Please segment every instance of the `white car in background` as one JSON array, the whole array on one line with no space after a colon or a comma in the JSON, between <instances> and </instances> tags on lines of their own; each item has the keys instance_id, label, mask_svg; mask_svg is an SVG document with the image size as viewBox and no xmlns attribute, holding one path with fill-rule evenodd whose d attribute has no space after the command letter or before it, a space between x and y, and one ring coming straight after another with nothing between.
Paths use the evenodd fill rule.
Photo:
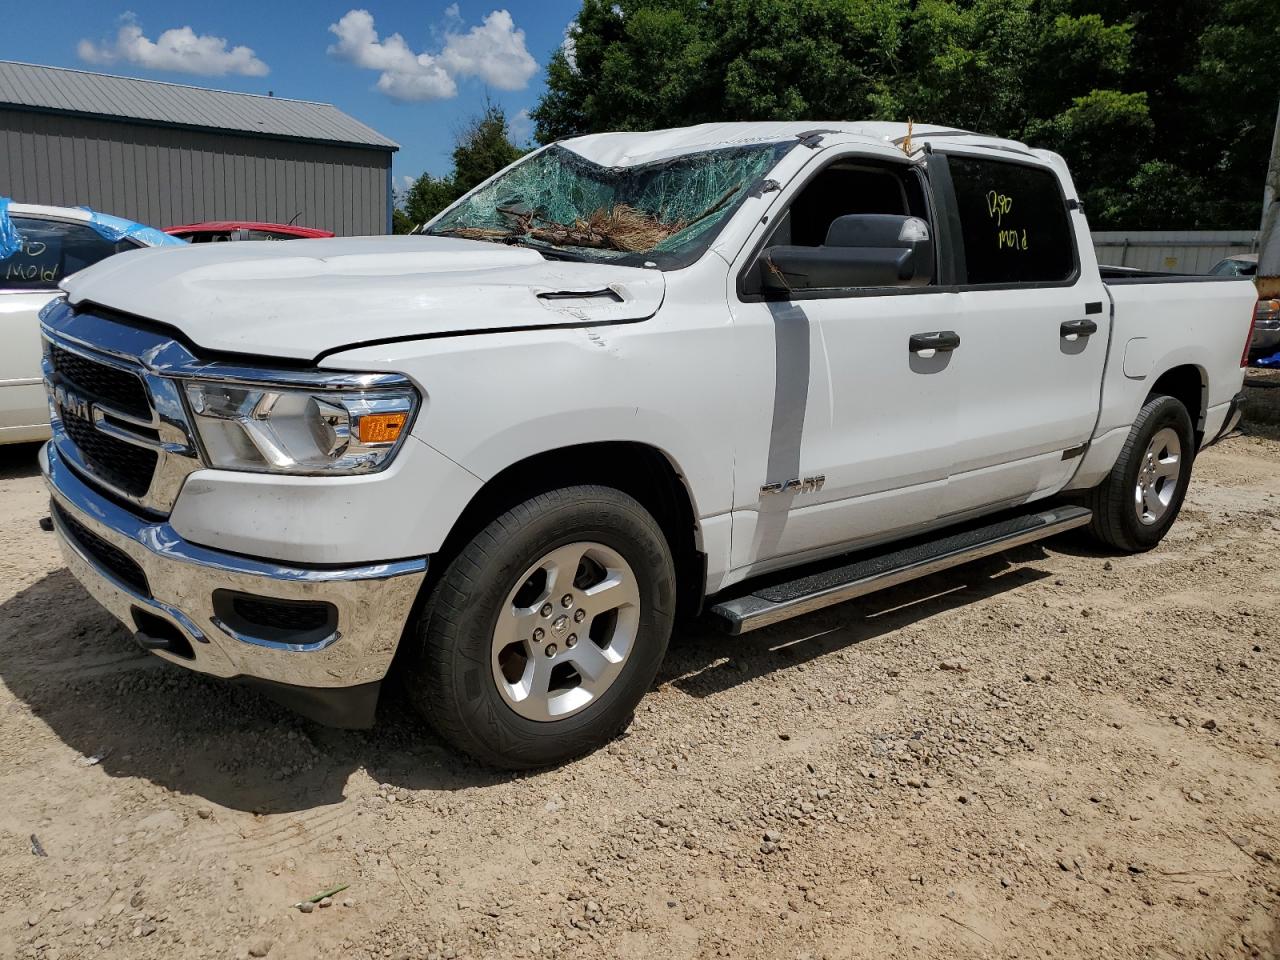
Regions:
<instances>
[{"instance_id":1,"label":"white car in background","mask_svg":"<svg viewBox=\"0 0 1280 960\"><path fill-rule=\"evenodd\" d=\"M58 284L65 278L114 254L144 247L166 245L186 245L181 240L149 227L86 209L9 203L0 198L0 444L47 439L50 435L48 402L42 381L39 311L59 294ZM4 229L7 210L8 229Z\"/></svg>"}]
</instances>

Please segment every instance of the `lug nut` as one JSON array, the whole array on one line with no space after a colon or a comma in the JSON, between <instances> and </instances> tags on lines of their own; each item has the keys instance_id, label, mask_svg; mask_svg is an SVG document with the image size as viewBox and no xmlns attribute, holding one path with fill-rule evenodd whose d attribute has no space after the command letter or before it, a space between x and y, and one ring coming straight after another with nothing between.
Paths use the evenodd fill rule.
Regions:
<instances>
[{"instance_id":1,"label":"lug nut","mask_svg":"<svg viewBox=\"0 0 1280 960\"><path fill-rule=\"evenodd\" d=\"M572 594L565 594L561 599L562 606L567 609L573 606L573 598Z\"/></svg>"},{"instance_id":2,"label":"lug nut","mask_svg":"<svg viewBox=\"0 0 1280 960\"><path fill-rule=\"evenodd\" d=\"M545 637L545 632L541 627L534 629L533 636L534 641L540 641Z\"/></svg>"},{"instance_id":3,"label":"lug nut","mask_svg":"<svg viewBox=\"0 0 1280 960\"><path fill-rule=\"evenodd\" d=\"M554 657L557 651L557 647L555 643L550 643L545 649L545 655L549 658Z\"/></svg>"},{"instance_id":4,"label":"lug nut","mask_svg":"<svg viewBox=\"0 0 1280 960\"><path fill-rule=\"evenodd\" d=\"M545 603L541 609L540 614L545 618L549 618L553 611L553 606L549 603Z\"/></svg>"},{"instance_id":5,"label":"lug nut","mask_svg":"<svg viewBox=\"0 0 1280 960\"><path fill-rule=\"evenodd\" d=\"M576 634L570 634L566 639L566 647L573 648L576 644L578 639Z\"/></svg>"},{"instance_id":6,"label":"lug nut","mask_svg":"<svg viewBox=\"0 0 1280 960\"><path fill-rule=\"evenodd\" d=\"M586 615L585 610L580 608L573 613L573 618L576 623L580 623L584 620Z\"/></svg>"}]
</instances>

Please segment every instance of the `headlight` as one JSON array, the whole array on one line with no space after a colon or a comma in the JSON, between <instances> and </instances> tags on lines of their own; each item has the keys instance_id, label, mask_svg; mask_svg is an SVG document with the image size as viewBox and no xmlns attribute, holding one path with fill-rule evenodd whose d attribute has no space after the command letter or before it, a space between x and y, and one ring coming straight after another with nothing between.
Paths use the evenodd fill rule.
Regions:
<instances>
[{"instance_id":1,"label":"headlight","mask_svg":"<svg viewBox=\"0 0 1280 960\"><path fill-rule=\"evenodd\" d=\"M417 392L407 385L392 390L336 389L313 390L291 385L189 380L183 385L209 467L244 471L298 474L355 474L379 471L389 463L409 431L418 400Z\"/></svg>"}]
</instances>

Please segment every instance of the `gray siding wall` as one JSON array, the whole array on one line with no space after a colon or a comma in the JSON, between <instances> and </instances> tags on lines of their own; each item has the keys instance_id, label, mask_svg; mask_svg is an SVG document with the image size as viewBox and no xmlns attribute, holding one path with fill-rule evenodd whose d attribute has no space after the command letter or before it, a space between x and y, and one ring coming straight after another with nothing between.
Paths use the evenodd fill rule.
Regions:
<instances>
[{"instance_id":1,"label":"gray siding wall","mask_svg":"<svg viewBox=\"0 0 1280 960\"><path fill-rule=\"evenodd\" d=\"M1223 258L1242 253L1256 252L1258 248L1258 231L1188 230L1181 231L1096 231L1092 235L1099 262L1107 265L1133 267L1145 270L1193 273L1206 273Z\"/></svg>"},{"instance_id":2,"label":"gray siding wall","mask_svg":"<svg viewBox=\"0 0 1280 960\"><path fill-rule=\"evenodd\" d=\"M387 234L389 227L388 191L391 157L390 151L269 139L0 108L0 194L19 202L69 206L82 205L158 227L209 220L246 219L285 223L297 216L296 224L331 230L340 235Z\"/></svg>"}]
</instances>

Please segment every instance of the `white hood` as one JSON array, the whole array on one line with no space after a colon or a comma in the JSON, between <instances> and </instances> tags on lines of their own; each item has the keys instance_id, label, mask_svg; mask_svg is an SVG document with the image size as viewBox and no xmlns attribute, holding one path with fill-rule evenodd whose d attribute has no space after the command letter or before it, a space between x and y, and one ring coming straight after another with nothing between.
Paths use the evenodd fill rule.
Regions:
<instances>
[{"instance_id":1,"label":"white hood","mask_svg":"<svg viewBox=\"0 0 1280 960\"><path fill-rule=\"evenodd\" d=\"M531 249L453 238L413 236L214 243L140 250L114 256L62 282L72 304L86 302L172 326L198 347L219 351L307 360L350 344L508 329L638 320L654 315L663 300L666 282L659 270L545 259Z\"/></svg>"}]
</instances>

